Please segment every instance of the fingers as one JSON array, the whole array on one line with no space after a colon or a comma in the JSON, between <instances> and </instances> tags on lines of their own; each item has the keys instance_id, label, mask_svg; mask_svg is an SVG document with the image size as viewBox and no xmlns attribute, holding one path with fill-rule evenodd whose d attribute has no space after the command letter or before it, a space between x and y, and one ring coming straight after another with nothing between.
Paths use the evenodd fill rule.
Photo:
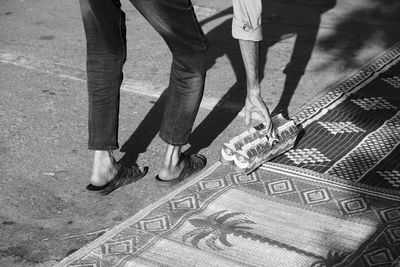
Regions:
<instances>
[{"instance_id":1,"label":"fingers","mask_svg":"<svg viewBox=\"0 0 400 267\"><path fill-rule=\"evenodd\" d=\"M268 136L274 138L272 139L276 139L276 137L274 129L272 122L272 120L268 109L264 104L263 107L261 110L260 114L264 120L265 122L266 129L268 129Z\"/></svg>"},{"instance_id":2,"label":"fingers","mask_svg":"<svg viewBox=\"0 0 400 267\"><path fill-rule=\"evenodd\" d=\"M252 114L253 112L257 112L263 120L264 118L267 122L268 117L269 119L268 110L263 102L258 99L251 99L247 98L246 100L245 111L245 120L246 126L250 125L250 124L252 120Z\"/></svg>"},{"instance_id":3,"label":"fingers","mask_svg":"<svg viewBox=\"0 0 400 267\"><path fill-rule=\"evenodd\" d=\"M269 111L264 102L260 103L260 104L258 108L258 112L261 116L265 122L267 130L269 128L270 128L271 123L271 119Z\"/></svg>"},{"instance_id":4,"label":"fingers","mask_svg":"<svg viewBox=\"0 0 400 267\"><path fill-rule=\"evenodd\" d=\"M246 99L245 112L245 122L247 127L251 122L252 120L252 112L256 112L260 115L261 119L265 122L267 129L271 128L271 117L268 109L262 98L260 96L258 97L247 97Z\"/></svg>"}]
</instances>

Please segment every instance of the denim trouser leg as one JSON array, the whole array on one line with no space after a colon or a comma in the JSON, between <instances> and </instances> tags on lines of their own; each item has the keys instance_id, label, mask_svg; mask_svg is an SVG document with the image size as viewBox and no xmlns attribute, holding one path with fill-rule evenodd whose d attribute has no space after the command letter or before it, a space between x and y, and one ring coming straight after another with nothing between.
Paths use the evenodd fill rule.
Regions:
<instances>
[{"instance_id":1,"label":"denim trouser leg","mask_svg":"<svg viewBox=\"0 0 400 267\"><path fill-rule=\"evenodd\" d=\"M204 85L206 72L205 67L205 55L207 48L207 42L202 30L197 20L190 0L130 0L134 5L160 34L166 42L173 56L173 61L171 67L170 82L168 88L168 94L162 122L160 130L160 137L169 144L176 145L183 145L189 142L189 138L202 97L204 89Z\"/></svg>"},{"instance_id":2,"label":"denim trouser leg","mask_svg":"<svg viewBox=\"0 0 400 267\"><path fill-rule=\"evenodd\" d=\"M178 145L187 143L199 106L204 89L206 40L194 14L190 0L130 0L133 4L162 36L171 50L173 57L170 82L168 89L168 98L159 135L168 143ZM122 11L119 0L80 0L87 42L87 62L89 105L89 149L101 150L114 149L118 148L118 129L119 91L122 80L122 67L126 58L125 15Z\"/></svg>"},{"instance_id":3,"label":"denim trouser leg","mask_svg":"<svg viewBox=\"0 0 400 267\"><path fill-rule=\"evenodd\" d=\"M169 144L176 145L183 145L189 142L189 137L191 133L193 126L200 104L203 95L205 78L205 61L204 54L201 54L194 57L193 55L174 55L171 68L170 83L168 89L168 94L160 131L160 137Z\"/></svg>"},{"instance_id":4,"label":"denim trouser leg","mask_svg":"<svg viewBox=\"0 0 400 267\"><path fill-rule=\"evenodd\" d=\"M89 139L88 145L89 149L98 150L110 150L118 148L118 127L119 105L119 91L122 80L122 67L125 60L125 15L120 8L120 2L111 0L80 0L80 4L82 13L87 43L87 83L89 99L88 129Z\"/></svg>"}]
</instances>

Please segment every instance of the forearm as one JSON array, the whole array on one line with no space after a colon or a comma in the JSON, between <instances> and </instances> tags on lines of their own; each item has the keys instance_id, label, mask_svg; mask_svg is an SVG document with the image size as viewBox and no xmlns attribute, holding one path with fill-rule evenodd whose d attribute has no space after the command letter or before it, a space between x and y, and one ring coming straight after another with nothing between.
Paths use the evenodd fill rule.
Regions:
<instances>
[{"instance_id":1,"label":"forearm","mask_svg":"<svg viewBox=\"0 0 400 267\"><path fill-rule=\"evenodd\" d=\"M246 73L247 83L247 87L248 93L252 94L260 94L259 67L259 42L246 40L239 40L240 48Z\"/></svg>"}]
</instances>

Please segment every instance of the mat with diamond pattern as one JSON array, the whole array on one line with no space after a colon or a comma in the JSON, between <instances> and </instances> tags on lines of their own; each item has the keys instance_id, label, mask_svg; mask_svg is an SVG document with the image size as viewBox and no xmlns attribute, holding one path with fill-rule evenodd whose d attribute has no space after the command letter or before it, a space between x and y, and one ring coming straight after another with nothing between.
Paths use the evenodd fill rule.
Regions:
<instances>
[{"instance_id":1,"label":"mat with diamond pattern","mask_svg":"<svg viewBox=\"0 0 400 267\"><path fill-rule=\"evenodd\" d=\"M399 177L400 109L400 44L325 90L293 115L293 119L304 127L305 133L292 151L277 158L276 163L270 162L248 176L240 174L218 162L157 202L151 205L60 262L58 266L238 266L393 266L395 261L400 261L400 183Z\"/></svg>"},{"instance_id":2,"label":"mat with diamond pattern","mask_svg":"<svg viewBox=\"0 0 400 267\"><path fill-rule=\"evenodd\" d=\"M397 45L340 81L329 87L294 114L293 119L304 127L304 134L299 140L295 148L287 153L275 159L274 162L308 169L332 175L342 179L390 189L400 190L400 49L400 45Z\"/></svg>"},{"instance_id":3,"label":"mat with diamond pattern","mask_svg":"<svg viewBox=\"0 0 400 267\"><path fill-rule=\"evenodd\" d=\"M208 266L359 266L390 266L400 255L400 196L388 191L361 185L351 182L344 182L334 177L316 173L308 170L270 163L248 176L239 174L228 167L216 163L207 171L163 199L134 216L62 261L58 266Z\"/></svg>"}]
</instances>

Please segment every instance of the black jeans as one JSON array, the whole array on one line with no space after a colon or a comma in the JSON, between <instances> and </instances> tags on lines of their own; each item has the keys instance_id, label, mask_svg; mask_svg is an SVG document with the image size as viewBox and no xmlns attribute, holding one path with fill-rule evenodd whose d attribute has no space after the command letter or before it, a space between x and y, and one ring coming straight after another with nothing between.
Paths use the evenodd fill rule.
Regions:
<instances>
[{"instance_id":1,"label":"black jeans","mask_svg":"<svg viewBox=\"0 0 400 267\"><path fill-rule=\"evenodd\" d=\"M167 94L167 99L160 129L160 137L169 144L176 145L183 145L187 143L196 117L203 94L206 70L205 65L205 55L207 48L207 41L194 13L193 7L190 0L129 0L135 7L149 22L163 38L167 44L172 54L173 60L171 67L170 79ZM110 150L119 148L118 141L118 127L120 88L123 77L122 70L126 57L126 37L125 14L121 9L120 0L80 0L80 4L82 13L87 43L87 73L89 100L89 143L89 149L96 150Z\"/></svg>"}]
</instances>

